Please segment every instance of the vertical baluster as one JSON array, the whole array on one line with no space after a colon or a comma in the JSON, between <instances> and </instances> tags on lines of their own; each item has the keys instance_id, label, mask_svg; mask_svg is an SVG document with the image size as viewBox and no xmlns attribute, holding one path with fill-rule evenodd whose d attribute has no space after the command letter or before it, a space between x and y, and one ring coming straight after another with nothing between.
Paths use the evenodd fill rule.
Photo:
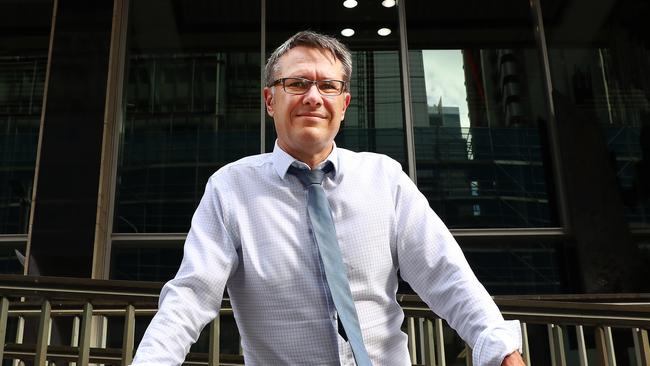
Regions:
<instances>
[{"instance_id":1,"label":"vertical baluster","mask_svg":"<svg viewBox=\"0 0 650 366\"><path fill-rule=\"evenodd\" d=\"M435 347L434 336L435 336L434 331L434 327L433 322L429 319L425 319L424 326L424 364L427 366L435 366L435 352L434 345Z\"/></svg>"},{"instance_id":2,"label":"vertical baluster","mask_svg":"<svg viewBox=\"0 0 650 366\"><path fill-rule=\"evenodd\" d=\"M426 319L418 316L417 320L417 324L418 346L418 358L419 362L424 362L425 356L425 339L426 337L424 329L424 323Z\"/></svg>"},{"instance_id":3,"label":"vertical baluster","mask_svg":"<svg viewBox=\"0 0 650 366\"><path fill-rule=\"evenodd\" d=\"M8 312L9 302L5 296L0 299L0 366L3 362L4 348L5 344L6 332L8 316Z\"/></svg>"},{"instance_id":4,"label":"vertical baluster","mask_svg":"<svg viewBox=\"0 0 650 366\"><path fill-rule=\"evenodd\" d=\"M609 365L612 366L616 366L617 362L616 363L616 358L614 348L613 338L611 328L610 326L604 328L605 332L605 340L608 351L609 361Z\"/></svg>"},{"instance_id":5,"label":"vertical baluster","mask_svg":"<svg viewBox=\"0 0 650 366\"><path fill-rule=\"evenodd\" d=\"M650 347L648 333L646 330L638 328L632 328L634 343L635 353L637 361L637 366L650 366Z\"/></svg>"},{"instance_id":6,"label":"vertical baluster","mask_svg":"<svg viewBox=\"0 0 650 366\"><path fill-rule=\"evenodd\" d=\"M407 317L407 325L408 345L409 353L411 361L411 364L417 364L416 344L415 329L415 323L413 317Z\"/></svg>"},{"instance_id":7,"label":"vertical baluster","mask_svg":"<svg viewBox=\"0 0 650 366\"><path fill-rule=\"evenodd\" d=\"M22 344L24 336L25 320L23 316L18 316L18 322L16 332L15 343L18 344ZM14 359L12 363L12 366L24 366L24 362L19 359Z\"/></svg>"},{"instance_id":8,"label":"vertical baluster","mask_svg":"<svg viewBox=\"0 0 650 366\"><path fill-rule=\"evenodd\" d=\"M596 341L598 353L599 363L604 366L616 366L616 363L613 345L613 341L611 331L611 327L603 326L596 328Z\"/></svg>"},{"instance_id":9,"label":"vertical baluster","mask_svg":"<svg viewBox=\"0 0 650 366\"><path fill-rule=\"evenodd\" d=\"M132 304L128 304L125 309L122 352L122 365L124 366L128 365L132 362L133 356L134 345L135 329L135 309Z\"/></svg>"},{"instance_id":10,"label":"vertical baluster","mask_svg":"<svg viewBox=\"0 0 650 366\"><path fill-rule=\"evenodd\" d=\"M209 366L219 366L220 358L220 315L216 315L218 316L212 321L210 325L209 344Z\"/></svg>"},{"instance_id":11,"label":"vertical baluster","mask_svg":"<svg viewBox=\"0 0 650 366\"><path fill-rule=\"evenodd\" d=\"M563 330L561 326L556 324L549 324L549 339L550 343L551 351L552 364L556 366L566 366L566 362L564 349Z\"/></svg>"},{"instance_id":12,"label":"vertical baluster","mask_svg":"<svg viewBox=\"0 0 650 366\"><path fill-rule=\"evenodd\" d=\"M73 317L72 326L70 344L73 347L79 347L79 336L81 324L81 319L78 315ZM77 366L77 362L71 362L70 361L69 366Z\"/></svg>"},{"instance_id":13,"label":"vertical baluster","mask_svg":"<svg viewBox=\"0 0 650 366\"><path fill-rule=\"evenodd\" d=\"M46 364L48 343L50 327L51 305L48 299L44 299L42 305L41 309L41 313L38 331L36 353L34 363L37 366L45 366Z\"/></svg>"},{"instance_id":14,"label":"vertical baluster","mask_svg":"<svg viewBox=\"0 0 650 366\"><path fill-rule=\"evenodd\" d=\"M547 330L549 346L550 352L551 366L557 366L556 363L556 358L555 353L556 355L555 344L553 334L553 324L547 324Z\"/></svg>"},{"instance_id":15,"label":"vertical baluster","mask_svg":"<svg viewBox=\"0 0 650 366\"><path fill-rule=\"evenodd\" d=\"M80 330L78 352L78 360L77 362L79 366L89 365L90 344L91 338L91 334L92 318L93 308L92 304L88 302L84 305Z\"/></svg>"},{"instance_id":16,"label":"vertical baluster","mask_svg":"<svg viewBox=\"0 0 650 366\"><path fill-rule=\"evenodd\" d=\"M473 361L472 356L473 358L472 350L468 344L465 344L465 356L466 354L465 365L468 366L473 366ZM526 365L530 366L530 363L526 363Z\"/></svg>"},{"instance_id":17,"label":"vertical baluster","mask_svg":"<svg viewBox=\"0 0 650 366\"><path fill-rule=\"evenodd\" d=\"M435 340L437 360L437 366L446 366L445 355L444 340L443 327L443 323L442 319L438 318L435 321Z\"/></svg>"},{"instance_id":18,"label":"vertical baluster","mask_svg":"<svg viewBox=\"0 0 650 366\"><path fill-rule=\"evenodd\" d=\"M588 364L587 354L585 341L584 336L584 330L582 325L576 326L577 347L578 355L580 366L587 366Z\"/></svg>"},{"instance_id":19,"label":"vertical baluster","mask_svg":"<svg viewBox=\"0 0 650 366\"><path fill-rule=\"evenodd\" d=\"M522 357L526 365L530 366L531 365L530 358L530 353L528 336L527 331L527 324L523 322L521 322L522 344Z\"/></svg>"}]
</instances>

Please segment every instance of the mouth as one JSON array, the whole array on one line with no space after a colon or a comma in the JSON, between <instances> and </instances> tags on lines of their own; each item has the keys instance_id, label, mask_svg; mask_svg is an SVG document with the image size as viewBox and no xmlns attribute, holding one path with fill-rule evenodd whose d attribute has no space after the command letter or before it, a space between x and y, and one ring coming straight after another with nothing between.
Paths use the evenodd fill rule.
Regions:
<instances>
[{"instance_id":1,"label":"mouth","mask_svg":"<svg viewBox=\"0 0 650 366\"><path fill-rule=\"evenodd\" d=\"M300 113L296 116L301 117L316 118L325 119L326 117L324 114L312 112L308 112L306 113Z\"/></svg>"}]
</instances>

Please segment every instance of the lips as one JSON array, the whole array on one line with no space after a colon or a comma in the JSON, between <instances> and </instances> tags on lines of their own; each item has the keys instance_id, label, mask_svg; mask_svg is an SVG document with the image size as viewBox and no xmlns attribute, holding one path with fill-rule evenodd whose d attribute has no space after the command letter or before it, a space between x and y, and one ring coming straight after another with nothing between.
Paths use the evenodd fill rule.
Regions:
<instances>
[{"instance_id":1,"label":"lips","mask_svg":"<svg viewBox=\"0 0 650 366\"><path fill-rule=\"evenodd\" d=\"M326 115L320 113L312 112L309 112L305 113L300 113L299 112L298 117L304 117L321 118L326 118Z\"/></svg>"}]
</instances>

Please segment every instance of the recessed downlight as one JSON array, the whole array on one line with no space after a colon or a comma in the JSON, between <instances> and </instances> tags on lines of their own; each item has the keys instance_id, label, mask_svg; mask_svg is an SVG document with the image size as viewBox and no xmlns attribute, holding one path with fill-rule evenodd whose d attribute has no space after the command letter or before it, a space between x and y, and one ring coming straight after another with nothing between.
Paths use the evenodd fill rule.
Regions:
<instances>
[{"instance_id":1,"label":"recessed downlight","mask_svg":"<svg viewBox=\"0 0 650 366\"><path fill-rule=\"evenodd\" d=\"M356 32L352 29L350 28L346 28L340 31L341 35L345 36L346 37L350 37L354 35L355 33Z\"/></svg>"},{"instance_id":2,"label":"recessed downlight","mask_svg":"<svg viewBox=\"0 0 650 366\"><path fill-rule=\"evenodd\" d=\"M359 3L355 0L346 0L343 2L343 6L347 8L353 8L357 6L358 4Z\"/></svg>"},{"instance_id":3,"label":"recessed downlight","mask_svg":"<svg viewBox=\"0 0 650 366\"><path fill-rule=\"evenodd\" d=\"M388 28L380 28L377 32L378 35L383 36L387 36L391 34L393 32Z\"/></svg>"},{"instance_id":4,"label":"recessed downlight","mask_svg":"<svg viewBox=\"0 0 650 366\"><path fill-rule=\"evenodd\" d=\"M396 1L394 0L383 0L382 2L382 6L389 8L390 7L394 7L396 5Z\"/></svg>"}]
</instances>

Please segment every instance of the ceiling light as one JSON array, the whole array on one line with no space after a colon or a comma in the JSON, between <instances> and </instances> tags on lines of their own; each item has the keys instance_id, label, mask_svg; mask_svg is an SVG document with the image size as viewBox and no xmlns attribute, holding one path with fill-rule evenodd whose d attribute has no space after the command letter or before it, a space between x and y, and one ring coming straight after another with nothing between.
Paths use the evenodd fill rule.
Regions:
<instances>
[{"instance_id":1,"label":"ceiling light","mask_svg":"<svg viewBox=\"0 0 650 366\"><path fill-rule=\"evenodd\" d=\"M396 1L394 0L383 0L382 3L383 6L388 8L396 5Z\"/></svg>"},{"instance_id":2,"label":"ceiling light","mask_svg":"<svg viewBox=\"0 0 650 366\"><path fill-rule=\"evenodd\" d=\"M343 6L347 8L353 8L357 6L358 4L359 3L355 0L346 0L343 2Z\"/></svg>"},{"instance_id":3,"label":"ceiling light","mask_svg":"<svg viewBox=\"0 0 650 366\"><path fill-rule=\"evenodd\" d=\"M342 30L341 29L341 34L346 37L350 37L354 35L355 33L356 32L352 29L350 28L346 28Z\"/></svg>"},{"instance_id":4,"label":"ceiling light","mask_svg":"<svg viewBox=\"0 0 650 366\"><path fill-rule=\"evenodd\" d=\"M387 36L391 34L391 30L388 28L382 28L377 31L377 33L381 36Z\"/></svg>"}]
</instances>

